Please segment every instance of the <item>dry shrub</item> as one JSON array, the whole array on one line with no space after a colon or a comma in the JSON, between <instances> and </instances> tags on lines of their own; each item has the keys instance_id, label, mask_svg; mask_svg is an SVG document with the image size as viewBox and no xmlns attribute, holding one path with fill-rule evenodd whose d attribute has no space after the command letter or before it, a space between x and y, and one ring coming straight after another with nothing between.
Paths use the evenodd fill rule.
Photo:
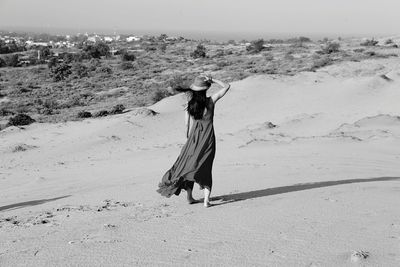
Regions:
<instances>
[{"instance_id":1,"label":"dry shrub","mask_svg":"<svg viewBox=\"0 0 400 267\"><path fill-rule=\"evenodd\" d=\"M123 51L121 54L121 60L124 61L135 61L136 57L133 53L130 53L126 51Z\"/></svg>"},{"instance_id":2,"label":"dry shrub","mask_svg":"<svg viewBox=\"0 0 400 267\"><path fill-rule=\"evenodd\" d=\"M94 114L94 117L102 117L110 115L108 114L110 113L106 110L101 110L97 112Z\"/></svg>"},{"instance_id":3,"label":"dry shrub","mask_svg":"<svg viewBox=\"0 0 400 267\"><path fill-rule=\"evenodd\" d=\"M166 97L170 96L170 94L167 90L163 89L158 89L160 90L155 91L152 96L151 100L155 103L161 100Z\"/></svg>"},{"instance_id":4,"label":"dry shrub","mask_svg":"<svg viewBox=\"0 0 400 267\"><path fill-rule=\"evenodd\" d=\"M333 64L334 61L329 57L327 56L320 58L315 58L313 62L311 67L311 71L314 71L320 68Z\"/></svg>"},{"instance_id":5,"label":"dry shrub","mask_svg":"<svg viewBox=\"0 0 400 267\"><path fill-rule=\"evenodd\" d=\"M246 50L250 53L258 53L264 50L266 48L264 47L265 41L263 39L260 39L252 41L250 45L246 47Z\"/></svg>"},{"instance_id":6,"label":"dry shrub","mask_svg":"<svg viewBox=\"0 0 400 267\"><path fill-rule=\"evenodd\" d=\"M36 121L29 116L25 114L18 114L15 116L10 118L7 124L7 126L22 126L31 124L35 122Z\"/></svg>"},{"instance_id":7,"label":"dry shrub","mask_svg":"<svg viewBox=\"0 0 400 267\"><path fill-rule=\"evenodd\" d=\"M368 39L363 42L359 44L362 46L376 46L378 43L379 42L373 39Z\"/></svg>"},{"instance_id":8,"label":"dry shrub","mask_svg":"<svg viewBox=\"0 0 400 267\"><path fill-rule=\"evenodd\" d=\"M120 104L118 104L114 106L109 113L110 114L114 115L123 113L123 112L125 109L124 105Z\"/></svg>"},{"instance_id":9,"label":"dry shrub","mask_svg":"<svg viewBox=\"0 0 400 267\"><path fill-rule=\"evenodd\" d=\"M122 70L125 70L134 69L134 65L130 62L122 62L119 64L119 68Z\"/></svg>"},{"instance_id":10,"label":"dry shrub","mask_svg":"<svg viewBox=\"0 0 400 267\"><path fill-rule=\"evenodd\" d=\"M206 56L206 49L203 44L198 44L196 48L190 55L192 57L196 59L197 58L205 58Z\"/></svg>"},{"instance_id":11,"label":"dry shrub","mask_svg":"<svg viewBox=\"0 0 400 267\"><path fill-rule=\"evenodd\" d=\"M171 79L168 81L167 85L173 89L174 90L182 88L188 88L190 85L192 81L192 76L189 72L189 74L177 74L173 75Z\"/></svg>"},{"instance_id":12,"label":"dry shrub","mask_svg":"<svg viewBox=\"0 0 400 267\"><path fill-rule=\"evenodd\" d=\"M88 118L92 117L92 116L91 112L85 111L81 111L77 114L77 118Z\"/></svg>"},{"instance_id":13,"label":"dry shrub","mask_svg":"<svg viewBox=\"0 0 400 267\"><path fill-rule=\"evenodd\" d=\"M325 46L324 45L321 51L319 52L322 54L329 54L336 53L340 51L340 44L338 43L332 42L327 43Z\"/></svg>"}]
</instances>

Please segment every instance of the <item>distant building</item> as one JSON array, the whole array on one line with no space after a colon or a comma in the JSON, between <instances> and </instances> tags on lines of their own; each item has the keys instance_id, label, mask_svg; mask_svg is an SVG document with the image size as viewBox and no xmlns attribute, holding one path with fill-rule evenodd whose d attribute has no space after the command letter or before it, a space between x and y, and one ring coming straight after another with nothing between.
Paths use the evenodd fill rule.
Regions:
<instances>
[{"instance_id":1,"label":"distant building","mask_svg":"<svg viewBox=\"0 0 400 267\"><path fill-rule=\"evenodd\" d=\"M178 37L168 37L164 40L171 41L175 41L179 39Z\"/></svg>"},{"instance_id":2,"label":"distant building","mask_svg":"<svg viewBox=\"0 0 400 267\"><path fill-rule=\"evenodd\" d=\"M101 41L101 38L97 35L93 36L89 36L87 39L87 41L97 43L95 42Z\"/></svg>"},{"instance_id":3,"label":"distant building","mask_svg":"<svg viewBox=\"0 0 400 267\"><path fill-rule=\"evenodd\" d=\"M37 46L38 47L42 46L43 47L51 47L53 46L49 43L45 42L35 42L31 40L29 40L24 43L28 46L27 47Z\"/></svg>"},{"instance_id":4,"label":"distant building","mask_svg":"<svg viewBox=\"0 0 400 267\"><path fill-rule=\"evenodd\" d=\"M125 39L127 40L125 41L130 42L135 41L139 41L142 39L140 37L136 36L131 36Z\"/></svg>"},{"instance_id":5,"label":"distant building","mask_svg":"<svg viewBox=\"0 0 400 267\"><path fill-rule=\"evenodd\" d=\"M113 40L113 38L108 36L105 36L104 39L105 42L112 42Z\"/></svg>"}]
</instances>

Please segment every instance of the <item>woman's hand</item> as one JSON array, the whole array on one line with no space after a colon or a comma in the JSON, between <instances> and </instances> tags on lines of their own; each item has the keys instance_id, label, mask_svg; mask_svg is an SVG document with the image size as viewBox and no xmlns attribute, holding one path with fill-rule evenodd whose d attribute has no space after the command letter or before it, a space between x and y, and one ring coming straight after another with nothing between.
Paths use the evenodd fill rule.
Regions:
<instances>
[{"instance_id":1,"label":"woman's hand","mask_svg":"<svg viewBox=\"0 0 400 267\"><path fill-rule=\"evenodd\" d=\"M204 76L206 82L213 83L214 83L214 82L211 76L207 75Z\"/></svg>"},{"instance_id":2,"label":"woman's hand","mask_svg":"<svg viewBox=\"0 0 400 267\"><path fill-rule=\"evenodd\" d=\"M218 80L213 80L213 83L215 83L222 87L219 91L212 95L211 97L214 103L215 103L225 95L230 88L230 84L228 83L223 82Z\"/></svg>"}]
</instances>

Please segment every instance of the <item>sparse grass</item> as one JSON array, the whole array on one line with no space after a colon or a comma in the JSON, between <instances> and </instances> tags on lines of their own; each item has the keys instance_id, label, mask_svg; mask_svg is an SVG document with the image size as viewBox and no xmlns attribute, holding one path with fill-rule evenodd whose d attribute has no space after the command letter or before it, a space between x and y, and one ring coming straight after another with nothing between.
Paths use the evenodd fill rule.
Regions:
<instances>
[{"instance_id":1,"label":"sparse grass","mask_svg":"<svg viewBox=\"0 0 400 267\"><path fill-rule=\"evenodd\" d=\"M320 68L333 64L335 62L328 56L322 56L324 57L319 57L315 58L312 64L311 69L313 71L314 71Z\"/></svg>"},{"instance_id":2,"label":"sparse grass","mask_svg":"<svg viewBox=\"0 0 400 267\"><path fill-rule=\"evenodd\" d=\"M166 90L157 90L159 91L155 91L152 96L152 100L154 103L157 102L170 95L170 93Z\"/></svg>"},{"instance_id":3,"label":"sparse grass","mask_svg":"<svg viewBox=\"0 0 400 267\"><path fill-rule=\"evenodd\" d=\"M28 150L33 149L38 147L30 145L24 144L18 144L13 147L11 151L14 153L27 151Z\"/></svg>"},{"instance_id":4,"label":"sparse grass","mask_svg":"<svg viewBox=\"0 0 400 267\"><path fill-rule=\"evenodd\" d=\"M77 114L83 110L93 111L92 115L96 117L109 115L115 105L120 104L127 108L131 108L149 105L175 93L173 89L189 86L196 75L206 72L217 78L231 82L243 79L253 74L270 74L293 75L302 71L314 71L322 67L346 60L359 61L371 58L397 56L393 50L384 53L379 47L368 47L368 51L358 46L349 46L338 47L327 41L323 46L327 49L319 54L314 53L321 50L320 44L311 42L305 39L294 39L289 42L284 40L269 40L267 48L262 45L261 51L254 53L246 50L246 45L232 42L228 44L206 43L206 57L199 57L195 59L190 55L197 47L198 43L193 41L169 43L165 50L160 48L164 42L156 41L150 44L143 44L136 48L134 61L121 61L121 55L98 59L83 59L79 62L74 61L69 64L71 73L56 81L51 69L46 64L34 66L12 68L8 67L0 68L0 98L9 99L8 103L3 102L0 112L0 119L6 120L14 114L21 112L28 114L38 121L43 122L53 122L77 119ZM129 51L130 47L127 45L117 49ZM255 42L253 47L261 48L261 42ZM145 51L147 46L156 47L155 50Z\"/></svg>"},{"instance_id":5,"label":"sparse grass","mask_svg":"<svg viewBox=\"0 0 400 267\"><path fill-rule=\"evenodd\" d=\"M327 42L329 43L325 44L320 52L322 54L329 54L336 53L340 51L340 45L339 43L331 42Z\"/></svg>"},{"instance_id":6,"label":"sparse grass","mask_svg":"<svg viewBox=\"0 0 400 267\"><path fill-rule=\"evenodd\" d=\"M378 43L379 42L373 39L368 39L363 42L359 44L362 46L376 46Z\"/></svg>"}]
</instances>

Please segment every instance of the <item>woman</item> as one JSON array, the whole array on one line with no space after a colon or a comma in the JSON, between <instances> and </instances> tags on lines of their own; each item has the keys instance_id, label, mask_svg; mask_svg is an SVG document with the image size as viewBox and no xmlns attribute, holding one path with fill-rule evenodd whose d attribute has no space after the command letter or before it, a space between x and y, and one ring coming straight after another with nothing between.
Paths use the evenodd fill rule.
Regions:
<instances>
[{"instance_id":1,"label":"woman","mask_svg":"<svg viewBox=\"0 0 400 267\"><path fill-rule=\"evenodd\" d=\"M180 89L180 91L186 91L191 93L191 97L188 103L185 114L186 134L187 140L181 151L181 152L171 169L166 172L159 184L159 188L157 192L164 196L169 197L174 194L179 195L182 189L186 190L188 203L192 204L197 202L192 196L193 187L195 182L199 184L201 189L204 189L204 207L210 207L210 201L209 199L212 187L212 166L216 150L213 123L214 108L217 101L223 97L230 88L230 85L217 80L204 76L198 76L190 87L190 89ZM213 82L222 87L218 92L209 97L205 94Z\"/></svg>"}]
</instances>

